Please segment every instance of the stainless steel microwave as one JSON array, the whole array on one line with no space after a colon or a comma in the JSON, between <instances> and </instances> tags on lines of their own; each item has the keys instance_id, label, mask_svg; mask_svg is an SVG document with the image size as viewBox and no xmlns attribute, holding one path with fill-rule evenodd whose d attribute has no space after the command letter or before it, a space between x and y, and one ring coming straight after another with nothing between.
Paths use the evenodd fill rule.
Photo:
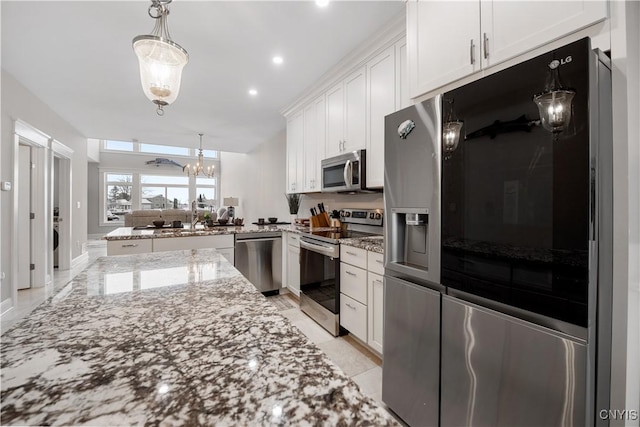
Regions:
<instances>
[{"instance_id":1,"label":"stainless steel microwave","mask_svg":"<svg viewBox=\"0 0 640 427\"><path fill-rule=\"evenodd\" d=\"M355 192L366 191L366 150L358 150L334 157L325 159L321 161L322 178L322 192Z\"/></svg>"}]
</instances>

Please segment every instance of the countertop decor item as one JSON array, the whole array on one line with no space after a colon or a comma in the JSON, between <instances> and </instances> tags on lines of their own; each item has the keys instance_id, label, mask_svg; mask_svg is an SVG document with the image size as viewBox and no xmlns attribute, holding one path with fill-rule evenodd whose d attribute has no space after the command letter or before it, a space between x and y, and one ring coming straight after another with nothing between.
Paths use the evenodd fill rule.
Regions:
<instances>
[{"instance_id":1,"label":"countertop decor item","mask_svg":"<svg viewBox=\"0 0 640 427\"><path fill-rule=\"evenodd\" d=\"M229 220L227 219L229 218L219 218L218 221L218 223L222 225L227 224Z\"/></svg>"},{"instance_id":2,"label":"countertop decor item","mask_svg":"<svg viewBox=\"0 0 640 427\"><path fill-rule=\"evenodd\" d=\"M173 0L151 0L152 5L148 9L148 13L151 18L157 20L151 34L137 36L133 40L133 49L139 60L139 69L143 90L148 99L157 105L157 114L161 116L165 113L163 107L174 102L179 93L182 71L189 59L187 51L172 40L168 30L167 19L169 12L168 4Z\"/></svg>"},{"instance_id":3,"label":"countertop decor item","mask_svg":"<svg viewBox=\"0 0 640 427\"><path fill-rule=\"evenodd\" d=\"M301 194L295 193L291 194L285 194L286 199L287 198L289 209L290 214L293 215L297 215L298 213L301 202Z\"/></svg>"},{"instance_id":4,"label":"countertop decor item","mask_svg":"<svg viewBox=\"0 0 640 427\"><path fill-rule=\"evenodd\" d=\"M276 223L278 219L277 217L269 217L268 220L271 223Z\"/></svg>"},{"instance_id":5,"label":"countertop decor item","mask_svg":"<svg viewBox=\"0 0 640 427\"><path fill-rule=\"evenodd\" d=\"M157 228L163 227L165 223L165 221L163 220L154 220L153 223L153 225Z\"/></svg>"},{"instance_id":6,"label":"countertop decor item","mask_svg":"<svg viewBox=\"0 0 640 427\"><path fill-rule=\"evenodd\" d=\"M235 215L235 211L234 207L239 205L239 199L236 197L225 197L223 200L223 204L227 206L228 206L227 211L229 219L231 219L232 220Z\"/></svg>"}]
</instances>

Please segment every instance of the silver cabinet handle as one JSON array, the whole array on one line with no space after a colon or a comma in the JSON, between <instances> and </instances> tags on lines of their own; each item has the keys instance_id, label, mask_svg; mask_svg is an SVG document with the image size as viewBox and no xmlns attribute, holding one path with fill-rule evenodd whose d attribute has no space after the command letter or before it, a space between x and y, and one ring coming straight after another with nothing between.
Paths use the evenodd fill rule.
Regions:
<instances>
[{"instance_id":1,"label":"silver cabinet handle","mask_svg":"<svg viewBox=\"0 0 640 427\"><path fill-rule=\"evenodd\" d=\"M382 284L383 282L382 281L378 279L374 279L374 283L375 282Z\"/></svg>"},{"instance_id":2,"label":"silver cabinet handle","mask_svg":"<svg viewBox=\"0 0 640 427\"><path fill-rule=\"evenodd\" d=\"M120 247L136 247L139 245L137 244L124 244Z\"/></svg>"},{"instance_id":3,"label":"silver cabinet handle","mask_svg":"<svg viewBox=\"0 0 640 427\"><path fill-rule=\"evenodd\" d=\"M354 256L357 256L357 254L352 252L346 251L345 252L346 254Z\"/></svg>"},{"instance_id":4,"label":"silver cabinet handle","mask_svg":"<svg viewBox=\"0 0 640 427\"><path fill-rule=\"evenodd\" d=\"M483 45L484 55L484 59L486 59L489 57L488 44L488 38L487 33L483 33Z\"/></svg>"},{"instance_id":5,"label":"silver cabinet handle","mask_svg":"<svg viewBox=\"0 0 640 427\"><path fill-rule=\"evenodd\" d=\"M374 260L378 263L381 264L383 264L383 261L381 260Z\"/></svg>"},{"instance_id":6,"label":"silver cabinet handle","mask_svg":"<svg viewBox=\"0 0 640 427\"><path fill-rule=\"evenodd\" d=\"M472 38L470 41L470 63L473 65L475 62L474 52L475 48L474 41Z\"/></svg>"},{"instance_id":7,"label":"silver cabinet handle","mask_svg":"<svg viewBox=\"0 0 640 427\"><path fill-rule=\"evenodd\" d=\"M346 270L345 269L345 273L349 275L354 276L354 277L358 275L350 271Z\"/></svg>"},{"instance_id":8,"label":"silver cabinet handle","mask_svg":"<svg viewBox=\"0 0 640 427\"><path fill-rule=\"evenodd\" d=\"M349 303L345 303L346 306L354 310L356 309L355 307L350 305Z\"/></svg>"}]
</instances>

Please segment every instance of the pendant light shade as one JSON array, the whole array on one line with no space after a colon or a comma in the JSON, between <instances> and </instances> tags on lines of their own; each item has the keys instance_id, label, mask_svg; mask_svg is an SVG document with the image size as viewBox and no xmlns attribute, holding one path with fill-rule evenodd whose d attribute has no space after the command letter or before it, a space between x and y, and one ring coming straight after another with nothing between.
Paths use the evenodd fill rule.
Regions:
<instances>
[{"instance_id":1,"label":"pendant light shade","mask_svg":"<svg viewBox=\"0 0 640 427\"><path fill-rule=\"evenodd\" d=\"M151 35L139 35L133 39L133 48L139 61L140 76L143 90L148 99L157 105L157 113L161 116L164 112L163 107L174 102L179 94L180 88L182 71L188 60L188 54L186 50L171 40L167 25L168 5L172 0L152 0L152 4L149 8L149 15L157 21Z\"/></svg>"},{"instance_id":2,"label":"pendant light shade","mask_svg":"<svg viewBox=\"0 0 640 427\"><path fill-rule=\"evenodd\" d=\"M572 113L572 101L575 95L575 91L564 87L560 79L559 71L560 61L554 59L549 65L549 69L544 92L533 97L533 101L537 106L539 111L541 124L547 130L555 134L561 133L566 130L570 122Z\"/></svg>"}]
</instances>

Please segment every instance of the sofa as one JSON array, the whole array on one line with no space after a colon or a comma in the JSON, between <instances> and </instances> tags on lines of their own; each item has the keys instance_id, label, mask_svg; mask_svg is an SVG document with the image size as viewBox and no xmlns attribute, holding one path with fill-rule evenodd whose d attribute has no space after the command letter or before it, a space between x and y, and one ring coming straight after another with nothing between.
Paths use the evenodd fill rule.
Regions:
<instances>
[{"instance_id":1,"label":"sofa","mask_svg":"<svg viewBox=\"0 0 640 427\"><path fill-rule=\"evenodd\" d=\"M145 210L135 210L124 215L124 227L134 227L152 225L154 220L164 220L167 225L174 221L178 220L188 225L191 221L191 211L180 209L147 209Z\"/></svg>"}]
</instances>

